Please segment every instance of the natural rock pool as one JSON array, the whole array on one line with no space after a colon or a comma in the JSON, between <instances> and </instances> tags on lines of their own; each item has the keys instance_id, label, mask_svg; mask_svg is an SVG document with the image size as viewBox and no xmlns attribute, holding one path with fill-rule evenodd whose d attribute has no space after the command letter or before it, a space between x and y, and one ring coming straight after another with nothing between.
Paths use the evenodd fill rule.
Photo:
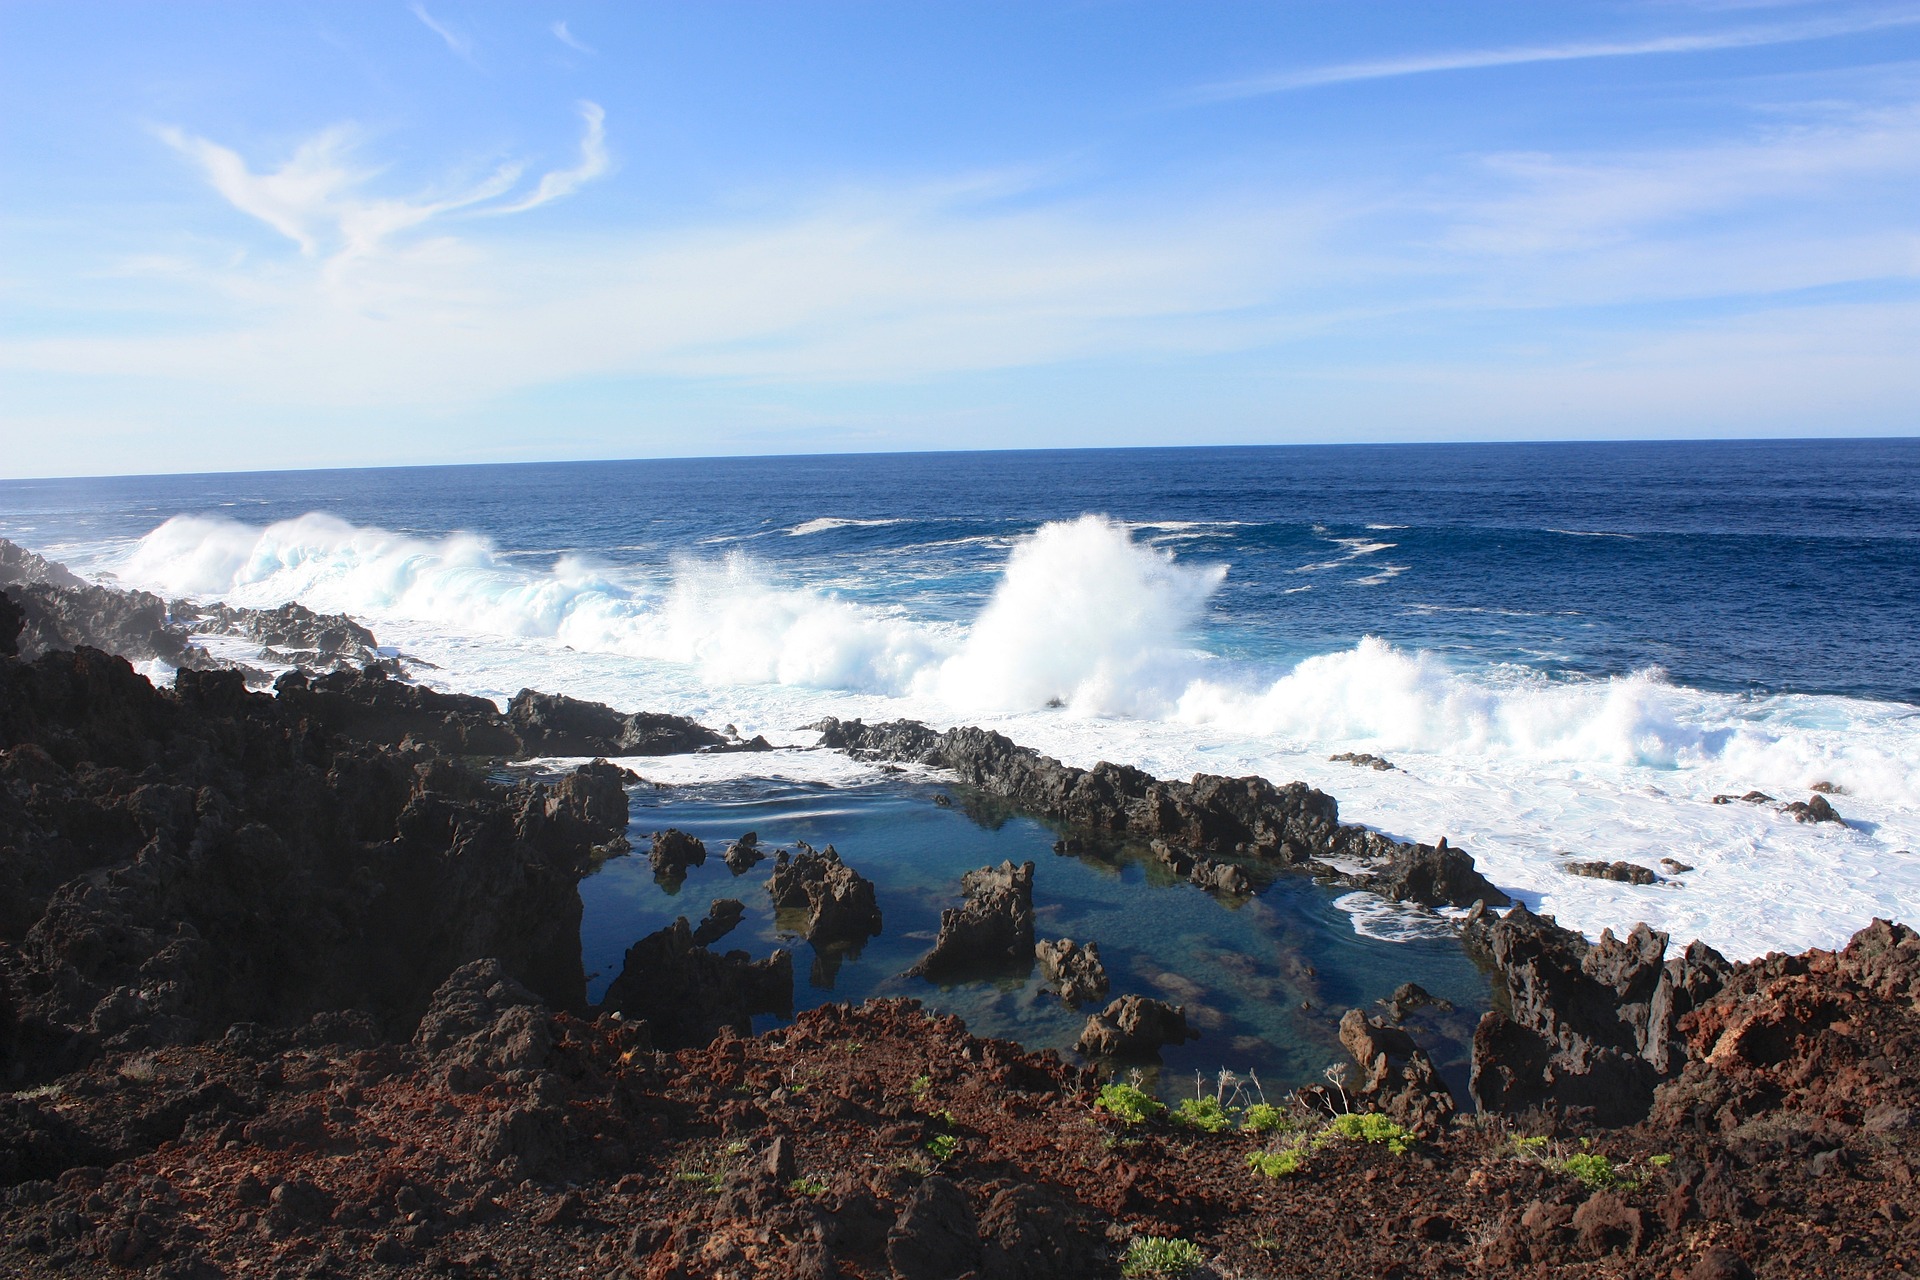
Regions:
<instances>
[{"instance_id":1,"label":"natural rock pool","mask_svg":"<svg viewBox=\"0 0 1920 1280\"><path fill-rule=\"evenodd\" d=\"M1201 1039L1161 1050L1160 1089L1169 1096L1192 1092L1194 1073L1255 1072L1268 1089L1318 1081L1329 1064L1346 1060L1337 1040L1337 1020L1348 1007L1383 1013L1376 1003L1410 980L1454 1007L1413 1010L1406 1023L1463 1101L1472 1031L1491 999L1488 978L1443 929L1401 942L1360 935L1336 901L1348 892L1295 872L1256 872L1256 893L1246 898L1219 897L1170 875L1144 846L1117 844L1078 857L1054 853L1057 830L972 794L911 774L832 784L760 776L631 788L633 856L614 859L582 882L582 949L590 999L600 1000L632 942L682 916L697 924L716 898L743 901L746 915L713 949L742 949L760 959L783 945L794 952L794 1009L875 996L913 996L936 1011L958 1013L975 1033L1069 1052L1090 1014L1124 993L1156 996L1184 1006ZM1006 860L1035 863L1036 938L1096 942L1112 985L1108 996L1075 1010L1050 993L1040 974L942 986L902 975L933 945L942 908L958 906L963 873ZM817 949L797 936L797 921L777 919L766 889L775 849L802 841L821 849L829 845L876 886L885 929L859 949ZM651 833L675 827L707 842L708 857L678 884L657 883L646 855ZM769 859L736 877L720 858L729 841L754 831Z\"/></svg>"}]
</instances>

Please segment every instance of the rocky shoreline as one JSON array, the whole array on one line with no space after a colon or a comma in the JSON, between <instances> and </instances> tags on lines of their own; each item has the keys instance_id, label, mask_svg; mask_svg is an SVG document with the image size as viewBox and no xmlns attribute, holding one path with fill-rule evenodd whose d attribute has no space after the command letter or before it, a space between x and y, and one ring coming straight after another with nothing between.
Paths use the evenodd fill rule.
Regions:
<instances>
[{"instance_id":1,"label":"rocky shoreline","mask_svg":"<svg viewBox=\"0 0 1920 1280\"><path fill-rule=\"evenodd\" d=\"M486 1275L1079 1277L1182 1264L1188 1243L1199 1276L1291 1275L1901 1276L1919 1254L1920 935L1877 921L1842 950L1732 964L1698 943L1668 960L1668 938L1644 928L1592 942L1505 901L1461 849L1396 843L1340 820L1331 796L1254 779L1161 780L1115 765L1077 771L982 730L827 721L822 743L868 758L940 767L977 792L1061 825L1064 844L1139 841L1181 874L1228 896L1285 871L1318 874L1397 899L1467 909L1462 938L1496 974L1496 1005L1474 1035L1471 1099L1452 1096L1400 1018L1421 994L1341 1020L1351 1069L1281 1098L1224 1075L1174 1113L1052 1053L1031 1054L901 1000L827 1006L753 1037L751 1017L791 1006L792 959L714 950L737 910L640 938L601 1004L589 1005L579 949L580 878L626 849L629 773L601 761L564 769L535 760L764 748L689 722L524 691L508 708L407 683L362 628L302 612L193 610L85 584L0 543L0 1269L24 1275ZM923 963L950 973L1041 962L1072 1004L1107 996L1095 940L1036 939L1028 868L981 871ZM879 930L885 904L832 850L777 855L769 891L825 940ZM244 636L279 656L275 693L195 652L193 626ZM1123 993L1088 1021L1101 1035L1175 1038L1178 1010ZM173 689L157 690L101 641L180 667ZM662 832L661 859L696 860ZM726 852L750 867L753 840Z\"/></svg>"}]
</instances>

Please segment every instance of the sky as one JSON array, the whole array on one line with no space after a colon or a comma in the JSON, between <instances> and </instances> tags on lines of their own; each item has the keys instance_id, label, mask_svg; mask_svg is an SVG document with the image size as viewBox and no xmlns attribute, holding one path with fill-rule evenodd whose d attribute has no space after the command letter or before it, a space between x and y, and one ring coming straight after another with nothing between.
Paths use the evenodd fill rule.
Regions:
<instances>
[{"instance_id":1,"label":"sky","mask_svg":"<svg viewBox=\"0 0 1920 1280\"><path fill-rule=\"evenodd\" d=\"M844 2L495 4L440 0L150 4L7 0L0 12L0 478L493 461L939 449L1418 440L1920 435L1920 3L1638 0L1597 3Z\"/></svg>"}]
</instances>

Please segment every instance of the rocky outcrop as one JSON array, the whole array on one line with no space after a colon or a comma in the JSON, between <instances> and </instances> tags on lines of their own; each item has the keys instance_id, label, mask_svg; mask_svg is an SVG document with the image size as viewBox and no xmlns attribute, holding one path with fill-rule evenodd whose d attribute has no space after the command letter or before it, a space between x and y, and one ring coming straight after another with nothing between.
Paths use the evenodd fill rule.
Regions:
<instances>
[{"instance_id":1,"label":"rocky outcrop","mask_svg":"<svg viewBox=\"0 0 1920 1280\"><path fill-rule=\"evenodd\" d=\"M1800 823L1830 823L1845 826L1845 822L1823 794L1815 793L1805 802L1796 801L1783 806L1783 811Z\"/></svg>"},{"instance_id":2,"label":"rocky outcrop","mask_svg":"<svg viewBox=\"0 0 1920 1280\"><path fill-rule=\"evenodd\" d=\"M1583 877L1640 885L1656 884L1661 877L1648 868L1623 861L1571 861L1563 865L1563 869L1570 874Z\"/></svg>"},{"instance_id":3,"label":"rocky outcrop","mask_svg":"<svg viewBox=\"0 0 1920 1280\"><path fill-rule=\"evenodd\" d=\"M505 719L520 743L523 754L562 755L643 756L683 754L706 750L767 749L763 741L757 749L733 742L721 734L684 717L653 713L620 713L602 704L523 689L511 700Z\"/></svg>"},{"instance_id":4,"label":"rocky outcrop","mask_svg":"<svg viewBox=\"0 0 1920 1280\"><path fill-rule=\"evenodd\" d=\"M696 946L708 946L730 933L741 923L745 913L745 903L735 899L714 899L706 915L694 929L692 939Z\"/></svg>"},{"instance_id":5,"label":"rocky outcrop","mask_svg":"<svg viewBox=\"0 0 1920 1280\"><path fill-rule=\"evenodd\" d=\"M776 910L805 913L801 934L813 945L856 945L882 932L882 919L873 884L843 863L833 845L817 852L803 843L796 855L779 850L767 888Z\"/></svg>"},{"instance_id":6,"label":"rocky outcrop","mask_svg":"<svg viewBox=\"0 0 1920 1280\"><path fill-rule=\"evenodd\" d=\"M1505 918L1485 917L1470 930L1469 939L1486 950L1499 972L1506 1004L1484 1016L1474 1038L1471 1092L1482 1110L1516 1112L1543 1106L1592 1117L1602 1123L1628 1123L1645 1115L1657 1084L1683 1067L1687 1050L1678 1030L1680 1018L1720 988L1730 967L1716 952L1696 942L1674 961L1665 960L1668 936L1640 924L1623 940L1606 931L1595 944L1518 905Z\"/></svg>"},{"instance_id":7,"label":"rocky outcrop","mask_svg":"<svg viewBox=\"0 0 1920 1280\"><path fill-rule=\"evenodd\" d=\"M649 860L656 880L664 882L677 882L685 878L689 867L704 865L707 854L705 842L677 829L653 833L650 841Z\"/></svg>"},{"instance_id":8,"label":"rocky outcrop","mask_svg":"<svg viewBox=\"0 0 1920 1280\"><path fill-rule=\"evenodd\" d=\"M1434 845L1395 845L1384 869L1348 879L1362 888L1386 898L1432 906L1470 907L1478 901L1491 906L1509 906L1511 899L1479 873L1470 855L1450 846L1444 836Z\"/></svg>"},{"instance_id":9,"label":"rocky outcrop","mask_svg":"<svg viewBox=\"0 0 1920 1280\"><path fill-rule=\"evenodd\" d=\"M1430 1137L1442 1131L1457 1111L1457 1104L1429 1057L1405 1030L1369 1017L1359 1009L1346 1011L1339 1024L1339 1040L1359 1068L1360 1081L1355 1094L1366 1110L1382 1112L1422 1136Z\"/></svg>"},{"instance_id":10,"label":"rocky outcrop","mask_svg":"<svg viewBox=\"0 0 1920 1280\"><path fill-rule=\"evenodd\" d=\"M1186 1021L1184 1008L1161 1000L1127 994L1114 1001L1102 1012L1091 1016L1075 1045L1075 1051L1087 1058L1137 1060L1153 1058L1163 1045L1178 1045L1200 1036Z\"/></svg>"},{"instance_id":11,"label":"rocky outcrop","mask_svg":"<svg viewBox=\"0 0 1920 1280\"><path fill-rule=\"evenodd\" d=\"M1000 865L969 872L962 878L963 906L942 911L940 928L934 947L909 972L909 976L920 976L939 983L1001 973L1027 972L1034 963L1033 862L1016 865L1007 860Z\"/></svg>"},{"instance_id":12,"label":"rocky outcrop","mask_svg":"<svg viewBox=\"0 0 1920 1280\"><path fill-rule=\"evenodd\" d=\"M1038 942L1035 947L1035 957L1046 981L1067 1005L1077 1006L1106 995L1109 989L1109 978L1100 960L1097 942L1089 942L1083 945L1069 939Z\"/></svg>"},{"instance_id":13,"label":"rocky outcrop","mask_svg":"<svg viewBox=\"0 0 1920 1280\"><path fill-rule=\"evenodd\" d=\"M1174 874L1202 888L1232 896L1246 896L1253 891L1252 881L1242 867L1197 855L1161 840L1155 840L1149 847L1158 861Z\"/></svg>"},{"instance_id":14,"label":"rocky outcrop","mask_svg":"<svg viewBox=\"0 0 1920 1280\"><path fill-rule=\"evenodd\" d=\"M609 986L599 1009L648 1023L654 1043L666 1049L706 1044L722 1027L740 1035L750 1034L753 1014L792 1014L793 971L790 953L778 949L767 959L755 961L745 950L719 954L695 943L688 921L684 917L636 942L626 951L622 971Z\"/></svg>"},{"instance_id":15,"label":"rocky outcrop","mask_svg":"<svg viewBox=\"0 0 1920 1280\"><path fill-rule=\"evenodd\" d=\"M379 660L378 643L373 633L344 614L322 615L294 601L272 609L237 608L218 602L203 605L181 600L169 606L170 621L191 633L241 636L265 646L264 658L316 672L346 664L359 665Z\"/></svg>"},{"instance_id":16,"label":"rocky outcrop","mask_svg":"<svg viewBox=\"0 0 1920 1280\"><path fill-rule=\"evenodd\" d=\"M1202 774L1186 782L1159 780L1139 769L1102 762L1087 770L1069 766L990 731L965 726L940 733L919 722L901 721L873 725L830 718L811 727L821 733L821 744L862 758L920 763L952 772L963 782L1034 814L1095 834L1160 842L1193 860L1231 856L1315 869L1387 896L1439 905L1504 904L1509 900L1475 871L1470 856L1455 849L1400 844L1361 826L1340 823L1334 798L1297 781L1280 787L1258 777L1231 778ZM1223 873L1228 884L1238 881L1231 870ZM1056 849L1071 848L1069 835Z\"/></svg>"},{"instance_id":17,"label":"rocky outcrop","mask_svg":"<svg viewBox=\"0 0 1920 1280\"><path fill-rule=\"evenodd\" d=\"M1391 762L1380 756L1368 753L1344 752L1335 754L1329 757L1329 762L1341 762L1348 763L1356 767L1367 768L1377 771L1391 771L1396 768Z\"/></svg>"},{"instance_id":18,"label":"rocky outcrop","mask_svg":"<svg viewBox=\"0 0 1920 1280\"><path fill-rule=\"evenodd\" d=\"M759 847L756 832L748 832L729 844L721 857L734 876L743 874L764 859L766 855Z\"/></svg>"}]
</instances>

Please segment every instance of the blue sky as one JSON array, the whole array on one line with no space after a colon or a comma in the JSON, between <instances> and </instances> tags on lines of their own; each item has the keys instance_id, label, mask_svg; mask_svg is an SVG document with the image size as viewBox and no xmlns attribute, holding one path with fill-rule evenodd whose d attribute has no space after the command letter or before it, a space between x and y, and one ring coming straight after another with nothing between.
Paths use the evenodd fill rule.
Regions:
<instances>
[{"instance_id":1,"label":"blue sky","mask_svg":"<svg viewBox=\"0 0 1920 1280\"><path fill-rule=\"evenodd\" d=\"M864 450L1300 441L1914 434L1920 430L1920 4L1636 0L1611 4L797 3L10 3L0 14L0 476L435 462Z\"/></svg>"}]
</instances>

